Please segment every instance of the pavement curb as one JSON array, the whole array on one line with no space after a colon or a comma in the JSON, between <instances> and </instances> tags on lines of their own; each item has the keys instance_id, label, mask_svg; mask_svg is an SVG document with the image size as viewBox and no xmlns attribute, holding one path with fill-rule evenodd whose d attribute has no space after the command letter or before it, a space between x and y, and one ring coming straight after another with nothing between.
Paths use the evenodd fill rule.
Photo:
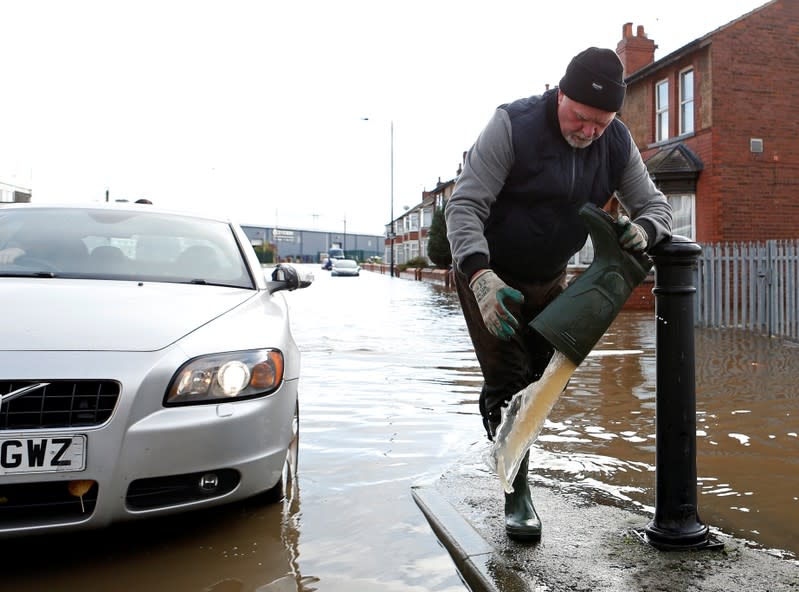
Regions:
<instances>
[{"instance_id":1,"label":"pavement curb","mask_svg":"<svg viewBox=\"0 0 799 592\"><path fill-rule=\"evenodd\" d=\"M461 577L472 592L531 592L532 588L527 583L496 551L479 533L449 502L432 487L414 486L411 490L414 500L428 521L432 529L453 560ZM500 589L498 582L502 583Z\"/></svg>"}]
</instances>

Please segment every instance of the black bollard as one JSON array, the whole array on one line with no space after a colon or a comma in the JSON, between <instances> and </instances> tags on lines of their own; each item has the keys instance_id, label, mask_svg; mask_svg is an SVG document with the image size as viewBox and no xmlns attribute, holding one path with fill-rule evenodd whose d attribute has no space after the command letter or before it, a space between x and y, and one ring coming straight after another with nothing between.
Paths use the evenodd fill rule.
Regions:
<instances>
[{"instance_id":1,"label":"black bollard","mask_svg":"<svg viewBox=\"0 0 799 592\"><path fill-rule=\"evenodd\" d=\"M659 550L680 550L718 548L724 546L709 535L709 528L700 520L697 505L695 357L694 338L694 300L696 296L695 278L701 247L685 237L675 236L671 240L662 242L650 251L655 269L656 361L656 477L655 510L653 520L637 534L648 543Z\"/></svg>"}]
</instances>

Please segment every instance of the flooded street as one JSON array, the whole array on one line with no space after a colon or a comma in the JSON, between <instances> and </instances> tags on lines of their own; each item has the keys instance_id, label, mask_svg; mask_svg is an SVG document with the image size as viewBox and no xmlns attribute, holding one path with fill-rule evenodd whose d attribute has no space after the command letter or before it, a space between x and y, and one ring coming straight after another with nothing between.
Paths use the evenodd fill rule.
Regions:
<instances>
[{"instance_id":1,"label":"flooded street","mask_svg":"<svg viewBox=\"0 0 799 592\"><path fill-rule=\"evenodd\" d=\"M440 546L410 494L411 485L433 481L457 461L481 465L488 448L476 404L482 381L454 292L429 284L363 272L360 277L332 277L317 265L299 265L317 278L311 288L285 294L291 310L293 333L301 351L299 473L285 501L269 507L255 501L163 520L142 521L92 533L2 542L3 577L0 590L73 591L85 592L142 590L212 592L461 592L466 590L447 552ZM704 523L782 554L799 553L795 525L799 516L799 398L799 346L740 332L696 330L698 507ZM531 481L542 486L554 480L568 482L575 490L604 502L653 511L655 476L655 326L653 313L624 313L617 319L589 357L576 370L545 425L531 455ZM544 524L558 517L543 515Z\"/></svg>"}]
</instances>

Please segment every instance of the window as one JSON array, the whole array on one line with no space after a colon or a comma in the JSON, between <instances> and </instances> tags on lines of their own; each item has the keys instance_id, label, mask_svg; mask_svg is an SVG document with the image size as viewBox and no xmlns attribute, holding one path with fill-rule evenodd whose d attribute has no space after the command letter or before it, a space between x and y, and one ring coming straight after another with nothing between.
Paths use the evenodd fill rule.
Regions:
<instances>
[{"instance_id":1,"label":"window","mask_svg":"<svg viewBox=\"0 0 799 592\"><path fill-rule=\"evenodd\" d=\"M694 79L693 70L689 69L680 74L680 135L694 133Z\"/></svg>"},{"instance_id":2,"label":"window","mask_svg":"<svg viewBox=\"0 0 799 592\"><path fill-rule=\"evenodd\" d=\"M673 215L672 230L673 234L683 236L696 241L694 210L695 196L691 194L680 195L672 194L667 196L668 201L672 207Z\"/></svg>"},{"instance_id":3,"label":"window","mask_svg":"<svg viewBox=\"0 0 799 592\"><path fill-rule=\"evenodd\" d=\"M655 142L666 141L669 137L669 116L668 112L669 106L668 96L669 92L668 79L657 83L655 87L655 101L656 131Z\"/></svg>"},{"instance_id":4,"label":"window","mask_svg":"<svg viewBox=\"0 0 799 592\"><path fill-rule=\"evenodd\" d=\"M672 234L685 237L693 241L696 241L695 214L695 194L667 194L667 199L672 208L673 219L672 224ZM593 262L595 253L590 234L581 250L571 257L568 264L571 267L587 267ZM629 215L623 210L619 211L624 214Z\"/></svg>"},{"instance_id":5,"label":"window","mask_svg":"<svg viewBox=\"0 0 799 592\"><path fill-rule=\"evenodd\" d=\"M423 222L423 228L427 228L431 227L434 210L434 208L430 207L423 210L424 221Z\"/></svg>"},{"instance_id":6,"label":"window","mask_svg":"<svg viewBox=\"0 0 799 592\"><path fill-rule=\"evenodd\" d=\"M588 266L592 263L594 256L594 250L592 240L589 234L583 247L570 258L568 265L570 266L583 267L583 268Z\"/></svg>"}]
</instances>

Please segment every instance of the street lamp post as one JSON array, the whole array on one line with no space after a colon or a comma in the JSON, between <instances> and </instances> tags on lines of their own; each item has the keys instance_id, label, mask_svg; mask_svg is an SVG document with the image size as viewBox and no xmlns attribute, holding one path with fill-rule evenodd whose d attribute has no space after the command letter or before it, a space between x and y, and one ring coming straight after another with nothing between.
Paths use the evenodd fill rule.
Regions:
<instances>
[{"instance_id":1,"label":"street lamp post","mask_svg":"<svg viewBox=\"0 0 799 592\"><path fill-rule=\"evenodd\" d=\"M394 132L393 119L390 123L390 208L390 226L387 234L390 246L390 274L393 279L394 276L394 241L396 237L394 215ZM365 121L369 121L369 117L360 118Z\"/></svg>"},{"instance_id":2,"label":"street lamp post","mask_svg":"<svg viewBox=\"0 0 799 592\"><path fill-rule=\"evenodd\" d=\"M393 279L394 275L394 240L396 235L395 233L394 210L394 130L393 121L392 119L390 130L391 149L390 154L391 163L390 168L390 180L391 184L390 193L390 201L391 211L389 239L390 241L390 274Z\"/></svg>"}]
</instances>

